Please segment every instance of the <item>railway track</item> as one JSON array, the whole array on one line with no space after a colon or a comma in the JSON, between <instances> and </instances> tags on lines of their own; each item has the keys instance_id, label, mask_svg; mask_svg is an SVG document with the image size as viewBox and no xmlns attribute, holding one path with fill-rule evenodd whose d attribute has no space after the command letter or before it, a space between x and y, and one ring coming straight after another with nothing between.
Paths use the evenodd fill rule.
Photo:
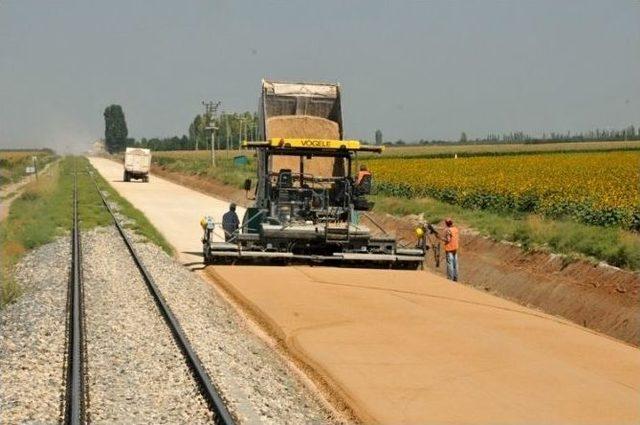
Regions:
<instances>
[{"instance_id":1,"label":"railway track","mask_svg":"<svg viewBox=\"0 0 640 425\"><path fill-rule=\"evenodd\" d=\"M84 321L82 267L82 258L78 217L78 187L77 182L78 172L74 169L72 243L72 260L68 294L68 335L66 359L66 390L64 400L63 415L65 424L82 424L88 422L87 408L88 392L86 381L85 328ZM214 423L222 425L236 424L234 420L212 381L186 336L179 322L172 312L151 275L145 266L119 221L106 201L94 176L89 172L96 190L100 196L132 258L144 282L180 351L202 396L213 414Z\"/></svg>"},{"instance_id":2,"label":"railway track","mask_svg":"<svg viewBox=\"0 0 640 425\"><path fill-rule=\"evenodd\" d=\"M71 274L68 292L69 315L67 324L68 328L67 361L65 408L65 423L75 425L84 423L85 413L85 405L84 352L83 348L84 340L84 331L82 298L81 248L78 221L77 170L74 169L73 196L72 250Z\"/></svg>"}]
</instances>

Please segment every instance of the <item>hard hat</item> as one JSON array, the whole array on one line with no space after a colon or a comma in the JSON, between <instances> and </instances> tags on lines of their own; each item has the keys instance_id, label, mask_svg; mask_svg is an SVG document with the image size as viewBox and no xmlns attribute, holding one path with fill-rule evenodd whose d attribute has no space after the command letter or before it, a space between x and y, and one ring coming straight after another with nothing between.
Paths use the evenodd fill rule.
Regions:
<instances>
[{"instance_id":1,"label":"hard hat","mask_svg":"<svg viewBox=\"0 0 640 425\"><path fill-rule=\"evenodd\" d=\"M418 237L422 237L424 234L424 230L421 225L415 229L416 234Z\"/></svg>"}]
</instances>

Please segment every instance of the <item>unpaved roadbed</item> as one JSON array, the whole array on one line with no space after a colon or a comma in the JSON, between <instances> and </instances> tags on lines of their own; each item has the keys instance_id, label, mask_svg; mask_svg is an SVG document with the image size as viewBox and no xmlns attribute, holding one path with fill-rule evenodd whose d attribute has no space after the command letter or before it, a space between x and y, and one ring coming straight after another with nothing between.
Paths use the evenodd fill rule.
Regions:
<instances>
[{"instance_id":1,"label":"unpaved roadbed","mask_svg":"<svg viewBox=\"0 0 640 425\"><path fill-rule=\"evenodd\" d=\"M184 263L198 262L202 260L202 246L200 242L202 235L202 230L199 223L203 216L210 215L219 223L223 214L228 211L229 203L211 198L196 191L187 189L169 181L156 177L152 175L148 183L138 182L122 182L123 165L104 158L89 158L90 162L119 194L130 202L145 215L151 222L165 237L172 235L171 240L167 239L176 250L177 257ZM219 227L214 230L214 237L222 241L224 237ZM241 218L244 213L244 208L238 207L237 212Z\"/></svg>"},{"instance_id":2,"label":"unpaved roadbed","mask_svg":"<svg viewBox=\"0 0 640 425\"><path fill-rule=\"evenodd\" d=\"M308 365L342 392L342 396L366 423L405 424L428 423L637 423L640 419L640 357L638 349L592 332L564 320L535 311L425 272L294 266L287 267L233 266L214 266L207 269L247 310L252 311L274 336L284 343L292 355Z\"/></svg>"}]
</instances>

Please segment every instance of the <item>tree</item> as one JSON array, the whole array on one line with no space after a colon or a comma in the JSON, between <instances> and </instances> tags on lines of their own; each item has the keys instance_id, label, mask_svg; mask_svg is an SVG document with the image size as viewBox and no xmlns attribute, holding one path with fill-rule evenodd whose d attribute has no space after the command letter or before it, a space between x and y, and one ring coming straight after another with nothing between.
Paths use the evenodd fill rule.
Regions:
<instances>
[{"instance_id":1,"label":"tree","mask_svg":"<svg viewBox=\"0 0 640 425\"><path fill-rule=\"evenodd\" d=\"M105 143L107 151L111 153L122 151L126 148L127 142L128 131L123 110L120 105L110 105L104 110L105 126Z\"/></svg>"},{"instance_id":2,"label":"tree","mask_svg":"<svg viewBox=\"0 0 640 425\"><path fill-rule=\"evenodd\" d=\"M258 120L257 114L249 112L241 113L223 113L215 120L214 124L218 129L216 132L216 144L218 149L226 149L227 145L231 149L239 147L240 140L255 140L257 136Z\"/></svg>"},{"instance_id":3,"label":"tree","mask_svg":"<svg viewBox=\"0 0 640 425\"><path fill-rule=\"evenodd\" d=\"M632 125L630 125L625 131L625 140L633 140L635 136L635 127Z\"/></svg>"},{"instance_id":4,"label":"tree","mask_svg":"<svg viewBox=\"0 0 640 425\"><path fill-rule=\"evenodd\" d=\"M200 147L206 148L206 136L204 127L205 127L202 117L198 113L189 127L189 137L196 150Z\"/></svg>"},{"instance_id":5,"label":"tree","mask_svg":"<svg viewBox=\"0 0 640 425\"><path fill-rule=\"evenodd\" d=\"M375 132L375 145L377 145L379 146L383 144L383 135L381 130L379 129L378 128Z\"/></svg>"},{"instance_id":6,"label":"tree","mask_svg":"<svg viewBox=\"0 0 640 425\"><path fill-rule=\"evenodd\" d=\"M258 129L258 115L252 112L234 113L226 113L224 112L213 120L213 125L217 127L215 140L216 144L216 149L232 149L237 148L240 140L256 140ZM153 150L191 150L197 147L199 149L206 149L210 148L210 142L211 138L210 131L206 129L209 122L209 116L205 114L197 114L190 123L188 129L188 135L179 137L179 136L161 138L141 139L140 142L141 146Z\"/></svg>"},{"instance_id":7,"label":"tree","mask_svg":"<svg viewBox=\"0 0 640 425\"><path fill-rule=\"evenodd\" d=\"M467 141L467 136L465 132L462 132L460 138L459 142L460 141L462 143L466 143Z\"/></svg>"}]
</instances>

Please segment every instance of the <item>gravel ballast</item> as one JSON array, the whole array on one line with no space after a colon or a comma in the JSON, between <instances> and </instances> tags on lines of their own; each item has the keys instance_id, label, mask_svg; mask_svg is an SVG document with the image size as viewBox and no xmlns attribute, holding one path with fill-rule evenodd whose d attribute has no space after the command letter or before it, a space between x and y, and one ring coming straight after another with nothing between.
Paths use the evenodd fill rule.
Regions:
<instances>
[{"instance_id":1,"label":"gravel ballast","mask_svg":"<svg viewBox=\"0 0 640 425\"><path fill-rule=\"evenodd\" d=\"M238 418L240 423L291 424L325 424L340 423L343 419L336 418L299 379L269 346L250 331L235 311L215 291L209 284L168 256L154 245L146 243L136 243L136 248L183 328L206 369L228 403L229 408Z\"/></svg>"},{"instance_id":2,"label":"gravel ballast","mask_svg":"<svg viewBox=\"0 0 640 425\"><path fill-rule=\"evenodd\" d=\"M94 424L119 423L211 423L212 415L200 393L181 353L115 227L109 226L82 233L88 405L89 420ZM291 424L328 424L341 422L268 345L254 334L234 309L215 292L211 285L173 259L156 246L130 234L137 250L209 374L238 423ZM16 269L18 281L25 287L25 294L1 312L0 379L0 423L57 423L60 419L64 389L65 320L70 256L70 237L64 237L27 255Z\"/></svg>"},{"instance_id":3,"label":"gravel ballast","mask_svg":"<svg viewBox=\"0 0 640 425\"><path fill-rule=\"evenodd\" d=\"M70 264L70 237L66 236L39 248L26 255L15 268L15 278L24 290L23 294L16 302L5 307L0 313L0 423L6 424L21 423L57 423L61 413L61 396L64 392L65 384L63 375L65 348L66 298Z\"/></svg>"},{"instance_id":4,"label":"gravel ballast","mask_svg":"<svg viewBox=\"0 0 640 425\"><path fill-rule=\"evenodd\" d=\"M115 229L115 228L98 229L82 234L84 279L89 400L88 414L91 423L211 423L211 414L197 387L181 353L148 290L124 243Z\"/></svg>"}]
</instances>

